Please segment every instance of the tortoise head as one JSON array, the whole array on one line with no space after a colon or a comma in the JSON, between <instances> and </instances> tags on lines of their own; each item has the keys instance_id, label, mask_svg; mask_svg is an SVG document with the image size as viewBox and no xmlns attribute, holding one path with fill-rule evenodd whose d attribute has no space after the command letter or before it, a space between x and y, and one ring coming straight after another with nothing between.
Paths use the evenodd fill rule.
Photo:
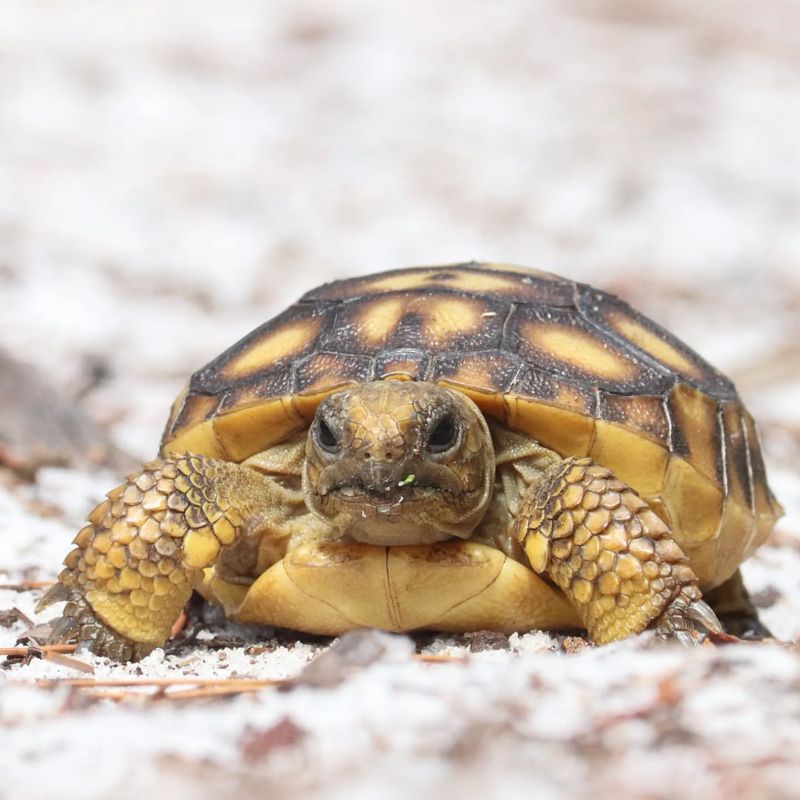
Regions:
<instances>
[{"instance_id":1,"label":"tortoise head","mask_svg":"<svg viewBox=\"0 0 800 800\"><path fill-rule=\"evenodd\" d=\"M308 433L303 481L306 504L344 535L362 542L379 545L427 544L455 537L468 538L485 513L492 495L495 463L491 438L484 416L468 397L429 382L375 381L335 393L321 403Z\"/></svg>"}]
</instances>

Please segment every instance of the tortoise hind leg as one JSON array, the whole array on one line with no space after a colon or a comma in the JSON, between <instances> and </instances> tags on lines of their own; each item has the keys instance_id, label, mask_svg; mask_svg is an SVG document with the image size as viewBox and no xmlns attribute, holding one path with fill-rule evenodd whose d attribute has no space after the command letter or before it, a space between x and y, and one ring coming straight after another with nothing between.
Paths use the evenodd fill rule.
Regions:
<instances>
[{"instance_id":1,"label":"tortoise hind leg","mask_svg":"<svg viewBox=\"0 0 800 800\"><path fill-rule=\"evenodd\" d=\"M728 580L706 594L705 598L717 615L727 633L748 640L759 640L767 638L773 638L773 634L759 618L757 610L742 580L741 571L737 570Z\"/></svg>"}]
</instances>

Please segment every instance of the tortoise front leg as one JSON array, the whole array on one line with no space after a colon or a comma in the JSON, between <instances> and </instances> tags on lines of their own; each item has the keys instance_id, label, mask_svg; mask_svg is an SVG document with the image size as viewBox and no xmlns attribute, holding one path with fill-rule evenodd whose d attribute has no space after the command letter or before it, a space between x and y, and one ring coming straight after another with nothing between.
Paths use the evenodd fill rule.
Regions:
<instances>
[{"instance_id":1,"label":"tortoise front leg","mask_svg":"<svg viewBox=\"0 0 800 800\"><path fill-rule=\"evenodd\" d=\"M536 573L546 573L570 599L593 640L602 644L640 632L651 625L663 636L688 644L696 642L691 633L697 625L714 632L721 632L720 623L702 596L695 573L666 525L628 485L615 478L611 471L586 459L569 458L552 466L524 493L515 531Z\"/></svg>"},{"instance_id":2,"label":"tortoise front leg","mask_svg":"<svg viewBox=\"0 0 800 800\"><path fill-rule=\"evenodd\" d=\"M288 491L270 478L242 465L200 456L188 455L151 462L113 491L89 514L89 524L77 534L58 581L38 603L37 612L58 601L67 600L62 618L56 622L51 639L58 642L76 637L79 645L87 646L95 653L123 661L140 658L168 639L172 626L188 600L201 570L215 563L222 548L234 544L247 525L260 518L289 516L286 508Z\"/></svg>"}]
</instances>

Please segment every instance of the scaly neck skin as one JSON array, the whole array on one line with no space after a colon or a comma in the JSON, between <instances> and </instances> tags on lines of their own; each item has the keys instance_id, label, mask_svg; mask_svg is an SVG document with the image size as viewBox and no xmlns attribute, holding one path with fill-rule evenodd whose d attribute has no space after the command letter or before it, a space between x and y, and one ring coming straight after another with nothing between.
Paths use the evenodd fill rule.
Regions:
<instances>
[{"instance_id":1,"label":"scaly neck skin","mask_svg":"<svg viewBox=\"0 0 800 800\"><path fill-rule=\"evenodd\" d=\"M493 492L495 458L490 434L484 417L468 397L426 382L380 381L362 384L327 398L320 406L307 437L303 489L308 508L331 524L343 536L375 545L427 544L453 538L468 538L484 516Z\"/></svg>"},{"instance_id":2,"label":"scaly neck skin","mask_svg":"<svg viewBox=\"0 0 800 800\"><path fill-rule=\"evenodd\" d=\"M529 435L512 431L504 423L489 421L489 427L491 432L496 462L495 485L490 505L483 519L471 537L473 541L496 548L515 560L528 566L528 560L514 533L513 524L520 510L521 499L528 487L537 482L550 467L562 460L562 456L544 447Z\"/></svg>"}]
</instances>

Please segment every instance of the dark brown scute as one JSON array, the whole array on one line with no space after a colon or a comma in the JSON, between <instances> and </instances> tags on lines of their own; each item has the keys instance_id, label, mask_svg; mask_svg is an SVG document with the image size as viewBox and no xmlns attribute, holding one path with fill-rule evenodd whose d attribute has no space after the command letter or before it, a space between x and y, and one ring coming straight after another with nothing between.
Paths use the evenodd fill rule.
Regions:
<instances>
[{"instance_id":1,"label":"dark brown scute","mask_svg":"<svg viewBox=\"0 0 800 800\"><path fill-rule=\"evenodd\" d=\"M626 350L651 363L657 369L676 374L685 382L720 400L737 398L736 391L731 381L680 340L659 325L633 309L630 305L615 296L586 285L579 285L577 305L582 316L603 331L604 335L619 342ZM625 325L638 328L655 339L665 344L676 353L677 357L687 362L685 367L665 363L652 355L640 345L635 342L629 333L625 333Z\"/></svg>"},{"instance_id":2,"label":"dark brown scute","mask_svg":"<svg viewBox=\"0 0 800 800\"><path fill-rule=\"evenodd\" d=\"M527 365L517 356L498 349L490 349L467 354L451 353L434 356L431 360L431 366L427 373L427 379L433 381L445 381L473 386L477 385L501 393L508 393L517 384L521 372L528 369ZM484 379L480 381L480 375L486 375Z\"/></svg>"},{"instance_id":3,"label":"dark brown scute","mask_svg":"<svg viewBox=\"0 0 800 800\"><path fill-rule=\"evenodd\" d=\"M638 426L645 432L661 443L666 447L670 447L670 423L665 405L664 398L660 395L620 395L600 391L597 412L598 418L630 427Z\"/></svg>"},{"instance_id":4,"label":"dark brown scute","mask_svg":"<svg viewBox=\"0 0 800 800\"><path fill-rule=\"evenodd\" d=\"M747 411L743 409L744 427L747 438L749 454L749 462L752 479L752 488L756 512L761 515L782 514L783 510L768 485L765 467L754 420Z\"/></svg>"},{"instance_id":5,"label":"dark brown scute","mask_svg":"<svg viewBox=\"0 0 800 800\"><path fill-rule=\"evenodd\" d=\"M294 392L301 394L312 393L323 390L326 386L330 386L332 378L338 384L350 382L365 382L373 379L375 359L371 356L352 355L337 351L333 352L326 349L325 351L314 353L297 364L295 372Z\"/></svg>"},{"instance_id":6,"label":"dark brown scute","mask_svg":"<svg viewBox=\"0 0 800 800\"><path fill-rule=\"evenodd\" d=\"M180 430L187 429L214 415L219 409L222 396L194 393L190 391L183 397L178 399L174 407L173 415L166 430ZM166 431L164 437L166 438Z\"/></svg>"},{"instance_id":7,"label":"dark brown scute","mask_svg":"<svg viewBox=\"0 0 800 800\"><path fill-rule=\"evenodd\" d=\"M286 364L277 367L273 370L260 376L255 376L249 380L238 383L222 395L220 410L241 406L246 404L276 397L285 396L293 392L295 386L294 371L291 365Z\"/></svg>"},{"instance_id":8,"label":"dark brown scute","mask_svg":"<svg viewBox=\"0 0 800 800\"><path fill-rule=\"evenodd\" d=\"M598 393L595 387L588 383L551 372L545 369L531 366L526 363L513 387L514 393L521 396L535 398L594 417L598 414L597 404Z\"/></svg>"},{"instance_id":9,"label":"dark brown scute","mask_svg":"<svg viewBox=\"0 0 800 800\"><path fill-rule=\"evenodd\" d=\"M424 350L410 348L380 351L376 354L374 371L377 376L404 376L411 380L423 380L425 376L429 374L428 370L429 356Z\"/></svg>"},{"instance_id":10,"label":"dark brown scute","mask_svg":"<svg viewBox=\"0 0 800 800\"><path fill-rule=\"evenodd\" d=\"M444 267L400 270L331 283L307 293L299 302L247 335L193 376L186 404L197 414L194 396L204 395L209 415L214 413L212 398L219 398L218 412L275 397L317 393L341 384L401 376L413 380L461 380L488 394L515 393L625 425L664 443L668 426L657 405L680 385L696 387L713 402L737 399L733 385L686 346L612 295L548 274L496 269L474 263ZM677 451L690 450L681 429L673 424L672 447ZM187 420L182 412L164 435L181 430ZM672 363L662 363L652 352L665 353Z\"/></svg>"},{"instance_id":11,"label":"dark brown scute","mask_svg":"<svg viewBox=\"0 0 800 800\"><path fill-rule=\"evenodd\" d=\"M667 400L671 423L671 448L672 452L688 460L702 473L711 480L722 484L724 474L723 431L719 418L719 403L709 395L695 388L679 382L672 390Z\"/></svg>"},{"instance_id":12,"label":"dark brown scute","mask_svg":"<svg viewBox=\"0 0 800 800\"><path fill-rule=\"evenodd\" d=\"M437 352L444 348L450 348L459 352L472 352L500 348L502 339L502 323L509 311L509 304L491 297L471 296L459 291L436 287L419 290L394 292L387 295L366 296L342 303L332 311L332 323L325 342L325 349L332 352L374 354L380 350L409 349ZM454 309L455 315L460 312L465 323L464 329L451 336L432 332L437 320L437 301L456 303L463 307ZM366 328L372 309L376 316L380 316L387 299L395 301L397 309L402 309L393 326L384 336L369 338ZM467 319L478 323L466 326Z\"/></svg>"},{"instance_id":13,"label":"dark brown scute","mask_svg":"<svg viewBox=\"0 0 800 800\"><path fill-rule=\"evenodd\" d=\"M558 309L520 304L513 311L505 327L504 345L509 351L518 353L527 362L535 365L538 369L598 388L619 393L664 393L674 384L674 375L643 357L624 342L608 336L605 331L588 322L576 309ZM579 360L560 350L556 341L550 342L546 337L557 333L567 347L575 347ZM537 344L533 330L546 338L541 344Z\"/></svg>"},{"instance_id":14,"label":"dark brown scute","mask_svg":"<svg viewBox=\"0 0 800 800\"><path fill-rule=\"evenodd\" d=\"M331 305L322 304L312 307L305 305L295 304L249 333L194 374L191 379L190 391L208 394L219 394L243 383L254 381L266 384L262 392L267 397L272 391L276 395L292 385L292 367L300 359L319 350L320 340L325 337L333 321L330 311ZM318 325L318 336L304 339L302 343L287 356L273 360L265 359L260 367L245 375L230 375L229 371L238 360L245 356L272 334L280 333L292 325L313 322ZM287 370L290 377L287 384L285 377Z\"/></svg>"},{"instance_id":15,"label":"dark brown scute","mask_svg":"<svg viewBox=\"0 0 800 800\"><path fill-rule=\"evenodd\" d=\"M421 267L392 270L360 277L341 280L322 285L306 293L299 302L313 304L331 301L353 301L365 297L372 297L392 290L380 288L395 279L417 281L415 289L427 292L436 287L473 296L491 296L517 302L524 302L569 307L574 305L575 283L555 275L541 272L521 270L507 272L501 268L491 268L480 262L468 262L438 267ZM470 283L476 275L480 277L487 276L506 280L505 286L494 286L491 291L470 289Z\"/></svg>"}]
</instances>

